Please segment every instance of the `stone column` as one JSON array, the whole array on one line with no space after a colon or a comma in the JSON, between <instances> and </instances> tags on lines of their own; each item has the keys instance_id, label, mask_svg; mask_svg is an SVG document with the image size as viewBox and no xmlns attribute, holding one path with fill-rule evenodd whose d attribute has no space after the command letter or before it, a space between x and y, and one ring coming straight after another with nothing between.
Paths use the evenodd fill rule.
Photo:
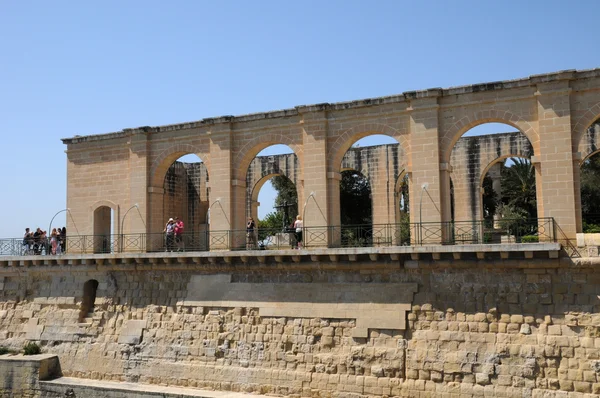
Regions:
<instances>
[{"instance_id":1,"label":"stone column","mask_svg":"<svg viewBox=\"0 0 600 398\"><path fill-rule=\"evenodd\" d=\"M558 73L557 80L548 83L541 81L537 83L537 99L538 127L540 138L540 151L531 162L540 162L541 175L536 174L536 178L541 177L535 184L541 186L541 198L538 196L538 217L553 217L560 228L569 239L575 239L577 230L581 230L580 220L577 215L577 211L580 207L577 199L575 179L577 175L575 168L578 162L573 154L571 134L570 101L570 94L569 79L573 76L573 72Z\"/></svg>"},{"instance_id":2,"label":"stone column","mask_svg":"<svg viewBox=\"0 0 600 398\"><path fill-rule=\"evenodd\" d=\"M450 200L449 193L442 192L442 188L446 183L441 184L440 177L439 144L438 133L438 112L439 106L437 102L440 90L436 89L406 94L411 97L409 110L410 114L411 150L409 157L409 168L412 178L410 191L411 205L411 223L432 223L423 225L423 228L415 228L416 235L413 240L417 239L417 243L440 244L439 234L442 227L442 202ZM447 196L442 199L442 193Z\"/></svg>"},{"instance_id":3,"label":"stone column","mask_svg":"<svg viewBox=\"0 0 600 398\"><path fill-rule=\"evenodd\" d=\"M215 119L215 123L208 132L210 139L210 155L211 161L210 168L211 189L209 199L210 220L208 241L210 250L229 249L236 242L230 230L245 230L244 220L245 204L245 181L238 181L235 177L232 166L232 135L231 124L227 118Z\"/></svg>"},{"instance_id":4,"label":"stone column","mask_svg":"<svg viewBox=\"0 0 600 398\"><path fill-rule=\"evenodd\" d=\"M330 183L330 168L327 157L327 140L328 130L327 111L322 109L318 106L297 107L300 117L300 127L302 131L303 143L303 162L301 166L302 174L297 187L298 193L298 211L303 214L305 231L304 235L305 247L325 247L331 243L330 232L326 226L333 225L339 225L339 179L335 181L337 185Z\"/></svg>"},{"instance_id":5,"label":"stone column","mask_svg":"<svg viewBox=\"0 0 600 398\"><path fill-rule=\"evenodd\" d=\"M501 177L501 171L502 163L498 162L491 167L488 172L488 176L492 179L492 187L493 193L496 199L499 200L502 194ZM494 228L500 228L498 223L500 219L500 215L497 211L493 216L494 222Z\"/></svg>"},{"instance_id":6,"label":"stone column","mask_svg":"<svg viewBox=\"0 0 600 398\"><path fill-rule=\"evenodd\" d=\"M164 244L162 236L165 222L163 217L164 195L164 187L159 187L149 186L147 189L147 202L149 205L146 213L147 215L147 228L148 236L146 240L146 245L148 250L153 251L161 249Z\"/></svg>"},{"instance_id":7,"label":"stone column","mask_svg":"<svg viewBox=\"0 0 600 398\"><path fill-rule=\"evenodd\" d=\"M121 212L121 216L133 206L137 204L138 208L131 209L124 220L121 229L124 234L131 234L146 233L150 232L148 223L149 213L147 185L150 180L149 172L150 168L148 153L149 153L148 131L142 130L130 135L129 146L129 202L120 204ZM121 220L118 221L120 226Z\"/></svg>"}]
</instances>

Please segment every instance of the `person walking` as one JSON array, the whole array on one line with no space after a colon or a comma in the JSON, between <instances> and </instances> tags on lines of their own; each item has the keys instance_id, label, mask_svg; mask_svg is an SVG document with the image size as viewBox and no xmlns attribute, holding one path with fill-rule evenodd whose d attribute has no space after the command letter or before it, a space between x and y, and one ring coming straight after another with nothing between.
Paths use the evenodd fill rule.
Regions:
<instances>
[{"instance_id":1,"label":"person walking","mask_svg":"<svg viewBox=\"0 0 600 398\"><path fill-rule=\"evenodd\" d=\"M63 226L59 231L61 251L61 253L66 253L66 234L67 232L66 227Z\"/></svg>"},{"instance_id":2,"label":"person walking","mask_svg":"<svg viewBox=\"0 0 600 398\"><path fill-rule=\"evenodd\" d=\"M184 245L183 238L184 224L182 220L177 217L175 218L174 229L175 244L177 247L177 251L185 251L185 247Z\"/></svg>"},{"instance_id":3,"label":"person walking","mask_svg":"<svg viewBox=\"0 0 600 398\"><path fill-rule=\"evenodd\" d=\"M166 225L164 230L165 236L165 240L166 248L165 252L169 251L173 252L174 234L174 230L175 226L174 219L170 218Z\"/></svg>"},{"instance_id":4,"label":"person walking","mask_svg":"<svg viewBox=\"0 0 600 398\"><path fill-rule=\"evenodd\" d=\"M297 215L296 220L293 226L295 229L296 242L296 246L297 250L302 248L303 230L303 223L301 215Z\"/></svg>"},{"instance_id":5,"label":"person walking","mask_svg":"<svg viewBox=\"0 0 600 398\"><path fill-rule=\"evenodd\" d=\"M26 228L23 240L23 254L25 255L30 255L33 249L33 237L30 231L30 228Z\"/></svg>"},{"instance_id":6,"label":"person walking","mask_svg":"<svg viewBox=\"0 0 600 398\"><path fill-rule=\"evenodd\" d=\"M53 228L51 232L50 238L51 252L52 255L56 255L57 254L58 238L58 233L56 229L57 228Z\"/></svg>"},{"instance_id":7,"label":"person walking","mask_svg":"<svg viewBox=\"0 0 600 398\"><path fill-rule=\"evenodd\" d=\"M256 225L253 218L249 216L247 224L247 241L246 248L249 250L258 248L257 247L257 240L255 231Z\"/></svg>"}]
</instances>

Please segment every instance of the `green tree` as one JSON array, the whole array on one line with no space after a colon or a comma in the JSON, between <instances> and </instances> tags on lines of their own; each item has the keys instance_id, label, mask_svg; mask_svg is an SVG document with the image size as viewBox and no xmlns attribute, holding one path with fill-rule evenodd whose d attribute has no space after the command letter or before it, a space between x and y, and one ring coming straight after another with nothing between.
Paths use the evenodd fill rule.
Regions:
<instances>
[{"instance_id":1,"label":"green tree","mask_svg":"<svg viewBox=\"0 0 600 398\"><path fill-rule=\"evenodd\" d=\"M267 237L275 234L281 232L283 223L283 213L276 211L268 214L261 220L258 221L258 240L261 241L265 240Z\"/></svg>"},{"instance_id":2,"label":"green tree","mask_svg":"<svg viewBox=\"0 0 600 398\"><path fill-rule=\"evenodd\" d=\"M409 181L408 174L406 174L403 178L401 183L400 190L400 211L403 213L409 213L410 208L409 187Z\"/></svg>"},{"instance_id":3,"label":"green tree","mask_svg":"<svg viewBox=\"0 0 600 398\"><path fill-rule=\"evenodd\" d=\"M280 206L285 204L283 203L292 204L292 206L288 208L288 224L292 222L298 214L298 199L296 185L288 178L278 174L271 179L271 183L277 194L275 201L275 206ZM282 215L283 217L283 211L281 211Z\"/></svg>"},{"instance_id":4,"label":"green tree","mask_svg":"<svg viewBox=\"0 0 600 398\"><path fill-rule=\"evenodd\" d=\"M358 172L351 170L341 172L340 191L340 199L341 225L357 225L372 224L371 188L368 179Z\"/></svg>"},{"instance_id":5,"label":"green tree","mask_svg":"<svg viewBox=\"0 0 600 398\"><path fill-rule=\"evenodd\" d=\"M584 232L595 231L600 230L600 154L595 154L584 161L581 167L580 175L581 187L581 200L583 224L583 228Z\"/></svg>"},{"instance_id":6,"label":"green tree","mask_svg":"<svg viewBox=\"0 0 600 398\"><path fill-rule=\"evenodd\" d=\"M535 169L529 160L521 158L510 158L512 164L508 166L504 165L501 172L502 197L501 199L503 204L522 209L527 213L528 217L533 218L537 218L536 188L535 173Z\"/></svg>"},{"instance_id":7,"label":"green tree","mask_svg":"<svg viewBox=\"0 0 600 398\"><path fill-rule=\"evenodd\" d=\"M483 205L483 214L484 220L488 221L492 221L493 217L496 212L499 202L497 195L493 188L493 181L487 174L484 178L482 186L483 186L483 193L482 197Z\"/></svg>"}]
</instances>

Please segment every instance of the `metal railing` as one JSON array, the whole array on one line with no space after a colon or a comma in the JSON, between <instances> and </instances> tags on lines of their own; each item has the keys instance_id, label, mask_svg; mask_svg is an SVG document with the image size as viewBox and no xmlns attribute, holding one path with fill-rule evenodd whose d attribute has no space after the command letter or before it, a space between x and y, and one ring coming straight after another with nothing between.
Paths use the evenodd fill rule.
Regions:
<instances>
[{"instance_id":1,"label":"metal railing","mask_svg":"<svg viewBox=\"0 0 600 398\"><path fill-rule=\"evenodd\" d=\"M207 231L194 234L184 234L177 236L160 233L115 234L111 235L67 235L62 253L72 254L174 252L193 252L213 250L263 250L305 248L320 248L442 245L557 242L557 227L552 217L526 220L500 220L493 225L486 221L459 221L431 223L410 223L309 227L303 227L301 237L294 230L268 229L257 229L251 232L244 230ZM51 246L48 240L26 241L21 238L0 239L0 255L51 255ZM562 234L561 241L565 240Z\"/></svg>"}]
</instances>

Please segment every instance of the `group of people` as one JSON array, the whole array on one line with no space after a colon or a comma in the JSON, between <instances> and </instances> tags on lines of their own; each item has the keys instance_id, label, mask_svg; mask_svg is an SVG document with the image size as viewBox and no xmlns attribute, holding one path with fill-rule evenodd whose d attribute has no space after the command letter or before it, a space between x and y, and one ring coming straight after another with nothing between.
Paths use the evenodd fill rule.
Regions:
<instances>
[{"instance_id":1,"label":"group of people","mask_svg":"<svg viewBox=\"0 0 600 398\"><path fill-rule=\"evenodd\" d=\"M303 223L301 215L297 215L296 219L290 227L294 234L294 238L295 238L292 242L292 249L302 249L303 233ZM246 249L250 250L257 249L257 237L256 224L253 218L249 216L246 229Z\"/></svg>"},{"instance_id":2,"label":"group of people","mask_svg":"<svg viewBox=\"0 0 600 398\"><path fill-rule=\"evenodd\" d=\"M39 255L44 254L59 255L66 252L66 234L67 232L66 227L58 228L53 228L49 238L47 232L38 227L35 232L31 232L30 228L26 228L23 240L23 255Z\"/></svg>"},{"instance_id":3,"label":"group of people","mask_svg":"<svg viewBox=\"0 0 600 398\"><path fill-rule=\"evenodd\" d=\"M163 232L165 233L165 252L171 252L175 249L178 251L184 251L185 249L183 239L184 224L182 220L177 217L174 218L176 219L170 218L166 224Z\"/></svg>"}]
</instances>

